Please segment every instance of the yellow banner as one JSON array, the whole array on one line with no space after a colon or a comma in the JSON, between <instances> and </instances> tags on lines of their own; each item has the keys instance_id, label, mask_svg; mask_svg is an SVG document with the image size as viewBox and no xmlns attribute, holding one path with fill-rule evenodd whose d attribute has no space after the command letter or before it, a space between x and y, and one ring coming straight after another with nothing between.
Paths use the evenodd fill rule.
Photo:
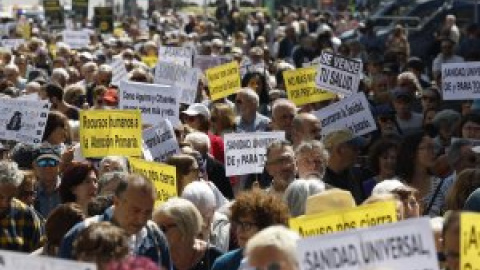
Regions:
<instances>
[{"instance_id":1,"label":"yellow banner","mask_svg":"<svg viewBox=\"0 0 480 270\"><path fill-rule=\"evenodd\" d=\"M342 231L350 229L369 227L381 224L397 222L396 209L396 203L392 201L380 202L343 210L339 211L338 210L314 215L303 216L289 219L289 227L293 230L297 232L303 237L307 237Z\"/></svg>"},{"instance_id":2,"label":"yellow banner","mask_svg":"<svg viewBox=\"0 0 480 270\"><path fill-rule=\"evenodd\" d=\"M136 173L142 175L154 183L157 193L157 199L154 206L157 206L167 201L169 198L177 196L176 179L176 167L160 163L153 162L149 162L141 159L135 158L129 158L129 162L132 173Z\"/></svg>"},{"instance_id":3,"label":"yellow banner","mask_svg":"<svg viewBox=\"0 0 480 270\"><path fill-rule=\"evenodd\" d=\"M235 61L229 63L211 68L206 70L206 72L208 83L210 95L212 101L220 99L228 96L235 93L241 87L240 74L240 69L238 63Z\"/></svg>"},{"instance_id":4,"label":"yellow banner","mask_svg":"<svg viewBox=\"0 0 480 270\"><path fill-rule=\"evenodd\" d=\"M307 67L305 68L300 68L292 70L288 70L283 72L284 81L287 92L288 98L292 101L298 106L306 104L333 99L337 96L333 93L325 90L318 89L315 84L316 68L314 67Z\"/></svg>"},{"instance_id":5,"label":"yellow banner","mask_svg":"<svg viewBox=\"0 0 480 270\"><path fill-rule=\"evenodd\" d=\"M472 270L477 269L480 265L480 214L476 213L470 213L466 212L461 214L460 235L460 269L465 270Z\"/></svg>"},{"instance_id":6,"label":"yellow banner","mask_svg":"<svg viewBox=\"0 0 480 270\"><path fill-rule=\"evenodd\" d=\"M140 110L82 110L80 113L80 138L82 154L85 157L100 157L112 155L129 156L141 156L142 136L142 127Z\"/></svg>"}]
</instances>

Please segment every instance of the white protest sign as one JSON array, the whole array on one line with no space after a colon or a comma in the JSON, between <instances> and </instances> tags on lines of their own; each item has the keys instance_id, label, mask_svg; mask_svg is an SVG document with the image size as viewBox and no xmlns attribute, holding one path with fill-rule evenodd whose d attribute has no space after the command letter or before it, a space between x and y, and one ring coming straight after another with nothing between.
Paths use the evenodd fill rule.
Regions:
<instances>
[{"instance_id":1,"label":"white protest sign","mask_svg":"<svg viewBox=\"0 0 480 270\"><path fill-rule=\"evenodd\" d=\"M340 94L349 95L357 93L360 81L360 77L363 71L363 63L357 60L345 58L341 56L332 54L328 52L322 52L319 61L320 63L317 69L317 75L315 79L316 84L319 89L323 89Z\"/></svg>"},{"instance_id":2,"label":"white protest sign","mask_svg":"<svg viewBox=\"0 0 480 270\"><path fill-rule=\"evenodd\" d=\"M266 159L266 151L271 142L285 139L285 132L256 132L254 133L240 133L224 134L224 140L225 156L226 176L242 175L256 173L262 173Z\"/></svg>"},{"instance_id":3,"label":"white protest sign","mask_svg":"<svg viewBox=\"0 0 480 270\"><path fill-rule=\"evenodd\" d=\"M433 235L429 218L418 218L385 225L379 225L371 228L359 229L331 234L299 239L297 243L297 257L301 270L321 269L326 270L354 270L377 269L404 270L406 266L410 269L435 270L439 269Z\"/></svg>"},{"instance_id":4,"label":"white protest sign","mask_svg":"<svg viewBox=\"0 0 480 270\"><path fill-rule=\"evenodd\" d=\"M228 57L222 56L201 55L195 55L194 58L194 67L198 68L204 72L208 69L214 67L227 63L231 61Z\"/></svg>"},{"instance_id":5,"label":"white protest sign","mask_svg":"<svg viewBox=\"0 0 480 270\"><path fill-rule=\"evenodd\" d=\"M47 101L36 101L21 99L12 99L2 98L0 101L0 128L0 139L12 140L28 144L34 144L41 143L42 138L48 116L50 105Z\"/></svg>"},{"instance_id":6,"label":"white protest sign","mask_svg":"<svg viewBox=\"0 0 480 270\"><path fill-rule=\"evenodd\" d=\"M159 62L156 66L155 71L154 83L159 84L173 85L178 88L182 92L180 95L180 102L188 104L194 103L196 98L198 83L201 74L199 70L196 68L185 67L183 66L170 63Z\"/></svg>"},{"instance_id":7,"label":"white protest sign","mask_svg":"<svg viewBox=\"0 0 480 270\"><path fill-rule=\"evenodd\" d=\"M240 66L240 74L241 78L245 77L246 74L250 72L255 72L263 74L265 73L266 69L265 63L262 62L254 64L249 60L247 58L247 60L242 62Z\"/></svg>"},{"instance_id":8,"label":"white protest sign","mask_svg":"<svg viewBox=\"0 0 480 270\"><path fill-rule=\"evenodd\" d=\"M159 48L159 53L158 58L159 62L173 63L174 64L181 65L187 67L192 67L193 55L193 51L191 48L187 47L177 47L163 46Z\"/></svg>"},{"instance_id":9,"label":"white protest sign","mask_svg":"<svg viewBox=\"0 0 480 270\"><path fill-rule=\"evenodd\" d=\"M4 40L0 40L0 43L2 47L5 47L11 50L17 49L21 44L25 43L25 40L23 39L2 39Z\"/></svg>"},{"instance_id":10,"label":"white protest sign","mask_svg":"<svg viewBox=\"0 0 480 270\"><path fill-rule=\"evenodd\" d=\"M120 82L119 93L119 108L124 110L135 109L140 109L141 111L143 124L155 125L162 119L169 119L173 126L176 126L180 124L179 115L179 96L180 92L177 88L170 86L166 86L127 81L124 80Z\"/></svg>"},{"instance_id":11,"label":"white protest sign","mask_svg":"<svg viewBox=\"0 0 480 270\"><path fill-rule=\"evenodd\" d=\"M165 119L159 122L159 124L143 131L144 152L147 156L151 157L152 161L159 162L164 162L169 156L180 153L178 142L177 142L173 128L169 120Z\"/></svg>"},{"instance_id":12,"label":"white protest sign","mask_svg":"<svg viewBox=\"0 0 480 270\"><path fill-rule=\"evenodd\" d=\"M110 65L112 68L112 78L111 83L118 86L121 80L127 79L128 73L125 66L124 60L120 57L115 57Z\"/></svg>"},{"instance_id":13,"label":"white protest sign","mask_svg":"<svg viewBox=\"0 0 480 270\"><path fill-rule=\"evenodd\" d=\"M66 260L48 257L46 256L34 256L27 254L9 251L0 250L0 269L5 270L19 270L23 269L36 270L62 270L66 269L73 270L96 270L97 268L96 264L92 263L79 262L70 260Z\"/></svg>"},{"instance_id":14,"label":"white protest sign","mask_svg":"<svg viewBox=\"0 0 480 270\"><path fill-rule=\"evenodd\" d=\"M363 135L376 130L376 123L369 107L369 104L364 93L357 93L343 99L318 111L313 112L316 117L320 120L322 129L322 135L326 135L330 130L348 128L357 136Z\"/></svg>"},{"instance_id":15,"label":"white protest sign","mask_svg":"<svg viewBox=\"0 0 480 270\"><path fill-rule=\"evenodd\" d=\"M463 63L456 63L442 64L442 78L443 100L467 100L480 98L480 62L467 62Z\"/></svg>"},{"instance_id":16,"label":"white protest sign","mask_svg":"<svg viewBox=\"0 0 480 270\"><path fill-rule=\"evenodd\" d=\"M67 44L73 49L79 49L87 47L90 43L90 32L86 30L65 30L62 32L63 38L63 42Z\"/></svg>"}]
</instances>

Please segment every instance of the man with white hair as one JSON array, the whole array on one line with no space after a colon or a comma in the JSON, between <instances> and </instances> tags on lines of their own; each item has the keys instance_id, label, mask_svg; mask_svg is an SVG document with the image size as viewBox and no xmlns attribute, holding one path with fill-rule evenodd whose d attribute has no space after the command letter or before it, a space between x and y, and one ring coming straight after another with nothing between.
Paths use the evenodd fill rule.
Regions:
<instances>
[{"instance_id":1,"label":"man with white hair","mask_svg":"<svg viewBox=\"0 0 480 270\"><path fill-rule=\"evenodd\" d=\"M296 115L296 105L291 101L287 99L281 98L276 100L273 104L272 109L272 120L271 124L272 130L277 131L285 131L285 136L287 140L291 141L292 126L293 120Z\"/></svg>"},{"instance_id":2,"label":"man with white hair","mask_svg":"<svg viewBox=\"0 0 480 270\"><path fill-rule=\"evenodd\" d=\"M23 176L16 163L8 161L0 161L0 225L2 229L0 232L0 249L25 252L31 252L40 247L43 234L43 225L40 219L37 215L34 210L15 198L17 190L23 179Z\"/></svg>"},{"instance_id":3,"label":"man with white hair","mask_svg":"<svg viewBox=\"0 0 480 270\"><path fill-rule=\"evenodd\" d=\"M235 101L236 108L239 114L236 119L236 132L250 132L265 131L269 128L270 119L263 115L258 112L259 104L259 96L253 89L249 88L243 88L238 91L236 96Z\"/></svg>"},{"instance_id":4,"label":"man with white hair","mask_svg":"<svg viewBox=\"0 0 480 270\"><path fill-rule=\"evenodd\" d=\"M51 79L51 81L56 83L62 87L63 88L65 88L70 77L66 69L62 68L54 68L52 72Z\"/></svg>"},{"instance_id":5,"label":"man with white hair","mask_svg":"<svg viewBox=\"0 0 480 270\"><path fill-rule=\"evenodd\" d=\"M9 64L5 66L4 71L3 73L5 78L14 85L14 86L20 90L24 90L26 85L26 79L25 79L20 76L20 72L18 67L14 64Z\"/></svg>"}]
</instances>

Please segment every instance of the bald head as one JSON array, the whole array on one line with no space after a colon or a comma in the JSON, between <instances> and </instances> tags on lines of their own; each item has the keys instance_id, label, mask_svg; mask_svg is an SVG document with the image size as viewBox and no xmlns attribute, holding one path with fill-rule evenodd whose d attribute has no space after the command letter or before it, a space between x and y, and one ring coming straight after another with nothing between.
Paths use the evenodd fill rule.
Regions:
<instances>
[{"instance_id":1,"label":"bald head","mask_svg":"<svg viewBox=\"0 0 480 270\"><path fill-rule=\"evenodd\" d=\"M314 115L310 113L300 113L293 119L292 126L292 140L295 147L299 145L302 141L317 140L321 140L321 125L319 119Z\"/></svg>"}]
</instances>

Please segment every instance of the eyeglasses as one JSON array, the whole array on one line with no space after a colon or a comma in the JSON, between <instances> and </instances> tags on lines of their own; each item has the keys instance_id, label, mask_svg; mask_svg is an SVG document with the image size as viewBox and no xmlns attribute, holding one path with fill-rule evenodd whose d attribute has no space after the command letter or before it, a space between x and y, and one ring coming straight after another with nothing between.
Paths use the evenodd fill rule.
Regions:
<instances>
[{"instance_id":1,"label":"eyeglasses","mask_svg":"<svg viewBox=\"0 0 480 270\"><path fill-rule=\"evenodd\" d=\"M236 228L240 229L244 231L249 231L253 229L254 228L258 228L258 227L257 223L249 222L235 221L233 222L236 227Z\"/></svg>"},{"instance_id":2,"label":"eyeglasses","mask_svg":"<svg viewBox=\"0 0 480 270\"><path fill-rule=\"evenodd\" d=\"M175 224L170 224L166 225L159 225L159 227L162 231L162 232L166 233L171 229L175 228L178 226Z\"/></svg>"},{"instance_id":3,"label":"eyeglasses","mask_svg":"<svg viewBox=\"0 0 480 270\"><path fill-rule=\"evenodd\" d=\"M48 158L44 158L46 159L41 159L36 161L37 166L40 167L44 167L42 168L49 167L55 167L59 165L59 161L54 159Z\"/></svg>"}]
</instances>

